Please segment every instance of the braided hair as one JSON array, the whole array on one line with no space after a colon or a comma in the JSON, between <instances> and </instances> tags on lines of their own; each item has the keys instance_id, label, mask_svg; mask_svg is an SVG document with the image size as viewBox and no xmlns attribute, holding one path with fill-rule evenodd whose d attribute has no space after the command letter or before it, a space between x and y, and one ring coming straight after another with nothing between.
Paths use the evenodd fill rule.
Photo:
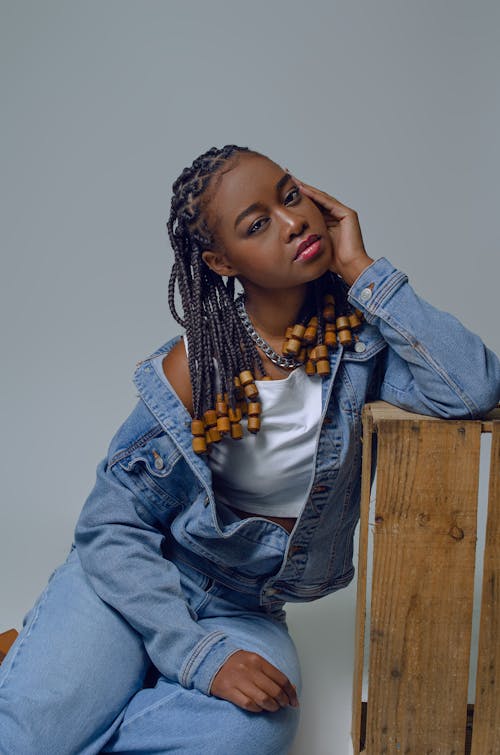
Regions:
<instances>
[{"instance_id":1,"label":"braided hair","mask_svg":"<svg viewBox=\"0 0 500 755\"><path fill-rule=\"evenodd\" d=\"M219 149L213 147L195 159L191 166L185 168L173 184L170 216L167 222L168 234L175 258L169 281L168 296L169 307L173 317L185 330L188 343L189 374L192 388L194 417L202 422L203 430L193 431L196 435L204 434L210 444L207 425L215 425L215 416L210 421L208 415L216 413L213 407L227 403L231 421L239 419L238 408L245 413L245 394L253 406L258 395L255 385L243 391L239 377L250 374L249 383L255 379L268 379L262 360L254 342L245 327L235 305L235 279L229 276L226 281L203 261L202 252L213 245L214 238L206 219L206 210L215 179L241 154L263 155L246 147L229 144ZM317 318L317 343L324 344L325 320L323 314L323 302L325 293L334 294L337 314L347 314L350 307L346 299L347 286L340 277L331 273L327 273L319 279L308 284L308 293L299 317L299 322L306 324L314 314ZM178 312L175 299L177 285L182 305L182 317ZM219 440L215 432L211 440Z\"/></svg>"}]
</instances>

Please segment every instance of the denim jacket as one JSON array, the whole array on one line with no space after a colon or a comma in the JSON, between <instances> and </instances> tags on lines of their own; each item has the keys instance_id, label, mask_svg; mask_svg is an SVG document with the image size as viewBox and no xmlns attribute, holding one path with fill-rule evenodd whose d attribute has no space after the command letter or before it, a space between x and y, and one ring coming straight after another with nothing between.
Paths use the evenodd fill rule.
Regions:
<instances>
[{"instance_id":1,"label":"denim jacket","mask_svg":"<svg viewBox=\"0 0 500 755\"><path fill-rule=\"evenodd\" d=\"M496 355L452 315L437 309L415 294L406 276L382 256L365 269L349 289L348 300L364 314L357 351L338 348L330 353L331 374L322 382L322 413L308 493L301 513L290 535L279 525L259 517L242 519L215 503L207 460L191 451L190 417L182 402L150 365L152 358L171 349L180 338L175 337L138 364L134 375L139 401L111 440L106 457L98 464L96 481L77 522L74 540L84 569L97 594L115 609L141 634L150 658L163 675L208 694L213 677L228 657L238 649L222 631L204 631L183 597L180 570L191 569L214 588L225 590L235 602L254 606L281 621L285 601L311 601L346 586L353 579L353 538L359 515L361 468L361 411L365 402L379 398L410 411L447 418L475 418L492 409L500 398L500 363Z\"/></svg>"}]
</instances>

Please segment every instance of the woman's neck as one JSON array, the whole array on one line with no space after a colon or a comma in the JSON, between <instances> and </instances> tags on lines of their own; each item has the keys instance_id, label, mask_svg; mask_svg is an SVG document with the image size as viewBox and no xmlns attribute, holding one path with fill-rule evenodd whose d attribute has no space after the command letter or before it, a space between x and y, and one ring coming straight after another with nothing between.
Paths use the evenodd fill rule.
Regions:
<instances>
[{"instance_id":1,"label":"woman's neck","mask_svg":"<svg viewBox=\"0 0 500 755\"><path fill-rule=\"evenodd\" d=\"M245 286L245 307L248 315L254 327L261 336L269 342L278 339L282 341L287 327L294 324L297 320L307 294L307 284L296 288L283 290L277 289L273 291L256 289Z\"/></svg>"}]
</instances>

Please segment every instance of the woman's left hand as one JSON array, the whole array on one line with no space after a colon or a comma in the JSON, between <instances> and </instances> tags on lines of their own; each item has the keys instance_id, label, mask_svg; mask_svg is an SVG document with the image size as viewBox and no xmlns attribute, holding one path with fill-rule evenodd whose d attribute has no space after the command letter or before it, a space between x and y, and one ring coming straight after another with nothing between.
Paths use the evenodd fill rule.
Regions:
<instances>
[{"instance_id":1,"label":"woman's left hand","mask_svg":"<svg viewBox=\"0 0 500 755\"><path fill-rule=\"evenodd\" d=\"M341 276L350 287L365 268L374 261L366 252L364 245L357 212L326 193L310 185L303 183L293 176L299 186L300 191L317 205L323 214L332 243L333 251L330 269Z\"/></svg>"}]
</instances>

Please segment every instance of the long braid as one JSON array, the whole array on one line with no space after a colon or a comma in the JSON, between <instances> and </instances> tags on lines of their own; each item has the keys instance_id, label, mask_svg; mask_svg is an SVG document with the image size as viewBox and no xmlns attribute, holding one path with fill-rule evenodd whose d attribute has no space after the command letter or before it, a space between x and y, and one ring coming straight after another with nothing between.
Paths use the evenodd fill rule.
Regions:
<instances>
[{"instance_id":1,"label":"long braid","mask_svg":"<svg viewBox=\"0 0 500 755\"><path fill-rule=\"evenodd\" d=\"M173 183L170 215L167 224L170 242L175 255L168 286L168 304L175 321L185 329L188 346L189 373L192 388L194 416L199 421L197 435L205 434L207 415L214 414L213 407L224 398L232 410L245 405L242 389L239 385L239 375L251 373L252 385L245 385L244 393L250 401L255 401L257 390L253 381L254 375L261 379L267 377L261 357L253 340L244 326L235 305L235 281L232 276L225 280L206 265L201 257L203 250L212 248L214 240L205 218L206 203L210 196L211 183L225 166L241 154L260 154L248 148L230 144L220 149L213 147L193 161ZM306 323L314 311L318 319L319 342L323 342L324 324L321 302L325 292L335 290L340 305L345 295L329 272L311 284L299 320ZM180 295L182 314L178 311L176 303L176 286ZM242 437L233 433L234 425L231 419L231 437ZM204 439L198 448L203 452Z\"/></svg>"}]
</instances>

